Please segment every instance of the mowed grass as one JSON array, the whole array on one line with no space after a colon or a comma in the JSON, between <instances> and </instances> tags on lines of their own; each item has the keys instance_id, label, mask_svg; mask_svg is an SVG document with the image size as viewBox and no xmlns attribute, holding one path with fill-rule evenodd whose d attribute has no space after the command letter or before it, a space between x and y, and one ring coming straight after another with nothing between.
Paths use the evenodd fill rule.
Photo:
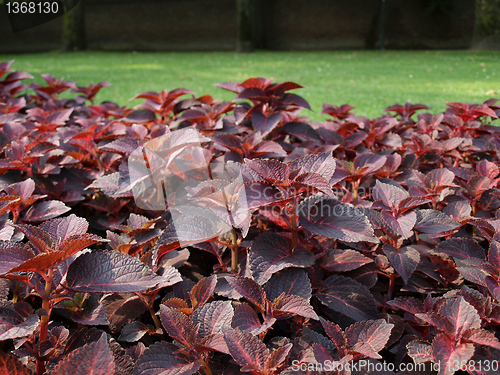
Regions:
<instances>
[{"instance_id":1,"label":"mowed grass","mask_svg":"<svg viewBox=\"0 0 500 375\"><path fill-rule=\"evenodd\" d=\"M103 88L96 101L112 100L122 105L140 104L140 100L130 102L131 98L144 91L158 91L184 87L192 90L198 95L208 94L224 100L234 99L234 94L213 86L213 84L226 81L242 81L250 77L272 77L276 81L294 81L306 87L295 92L309 101L314 112L302 112L314 120L320 120L326 118L320 115L323 102L338 105L346 103L355 106L355 114L371 117L380 116L385 108L396 103L412 102L426 104L434 114L446 108L445 102L458 101L472 103L481 103L490 98L500 98L500 51L357 51L293 52L275 52L260 51L248 54L225 52L182 53L100 52L0 55L0 61L15 59L14 69L27 71L36 77L35 81L42 83L39 74L46 73L85 85L92 82L109 81L113 86Z\"/></svg>"}]
</instances>

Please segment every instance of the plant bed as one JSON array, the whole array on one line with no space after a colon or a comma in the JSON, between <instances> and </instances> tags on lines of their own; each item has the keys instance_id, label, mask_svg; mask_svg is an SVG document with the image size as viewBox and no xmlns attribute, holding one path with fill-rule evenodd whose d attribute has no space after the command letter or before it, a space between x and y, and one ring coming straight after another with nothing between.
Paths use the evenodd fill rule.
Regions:
<instances>
[{"instance_id":1,"label":"plant bed","mask_svg":"<svg viewBox=\"0 0 500 375\"><path fill-rule=\"evenodd\" d=\"M84 87L44 74L45 85L23 83L31 75L10 70L12 62L0 63L0 360L5 374L238 374L247 372L253 374L498 374L500 347L497 327L500 323L500 198L499 130L493 125L500 112L493 99L481 104L449 103L445 114L424 113L426 105L408 103L387 108L383 116L372 119L354 115L352 106L323 105L326 122L311 122L300 113L309 103L292 91L302 87L292 82L274 83L271 79L257 78L217 85L236 94L234 101L224 102L183 89L138 94L144 103L131 109L109 102L94 104L94 97L107 82ZM60 93L74 92L71 98L60 99Z\"/></svg>"}]
</instances>

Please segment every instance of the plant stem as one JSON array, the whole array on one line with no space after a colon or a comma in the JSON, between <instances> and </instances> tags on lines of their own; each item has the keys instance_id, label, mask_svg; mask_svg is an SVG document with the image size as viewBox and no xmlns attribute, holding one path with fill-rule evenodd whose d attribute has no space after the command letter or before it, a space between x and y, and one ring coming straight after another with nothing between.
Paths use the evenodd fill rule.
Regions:
<instances>
[{"instance_id":1,"label":"plant stem","mask_svg":"<svg viewBox=\"0 0 500 375\"><path fill-rule=\"evenodd\" d=\"M153 308L153 307L148 305L148 309L150 313L154 323L157 330L162 329L161 324L161 323Z\"/></svg>"},{"instance_id":2,"label":"plant stem","mask_svg":"<svg viewBox=\"0 0 500 375\"><path fill-rule=\"evenodd\" d=\"M205 375L213 375L211 370L207 362L201 358L199 359L202 365L202 368Z\"/></svg>"},{"instance_id":3,"label":"plant stem","mask_svg":"<svg viewBox=\"0 0 500 375\"><path fill-rule=\"evenodd\" d=\"M232 267L233 271L238 272L238 240L236 230L233 226L232 231Z\"/></svg>"},{"instance_id":4,"label":"plant stem","mask_svg":"<svg viewBox=\"0 0 500 375\"><path fill-rule=\"evenodd\" d=\"M396 272L395 274L394 272L389 275L390 280L389 281L389 285L387 294L386 298L386 302L392 299L393 293L395 288ZM384 307L383 311L386 312L389 307L390 306L386 304Z\"/></svg>"},{"instance_id":5,"label":"plant stem","mask_svg":"<svg viewBox=\"0 0 500 375\"><path fill-rule=\"evenodd\" d=\"M355 180L352 182L353 188L353 201L356 201L358 198L358 192L359 180Z\"/></svg>"},{"instance_id":6,"label":"plant stem","mask_svg":"<svg viewBox=\"0 0 500 375\"><path fill-rule=\"evenodd\" d=\"M53 274L53 269L49 268L47 276L45 279L45 290L42 299L42 307L47 313L41 317L40 329L39 342L39 346L47 340L48 328L50 317L50 300L52 284ZM37 375L42 375L45 371L45 361L40 358L36 358L36 371Z\"/></svg>"}]
</instances>

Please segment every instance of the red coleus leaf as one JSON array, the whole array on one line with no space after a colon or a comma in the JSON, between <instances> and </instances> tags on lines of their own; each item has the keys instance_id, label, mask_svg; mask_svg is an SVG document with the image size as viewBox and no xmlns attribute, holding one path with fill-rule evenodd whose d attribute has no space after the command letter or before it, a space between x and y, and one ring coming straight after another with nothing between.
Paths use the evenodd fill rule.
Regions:
<instances>
[{"instance_id":1,"label":"red coleus leaf","mask_svg":"<svg viewBox=\"0 0 500 375\"><path fill-rule=\"evenodd\" d=\"M182 375L192 375L196 373L201 366L200 361L187 356L179 352L178 347L165 341L161 341L149 346L139 358L134 369L134 375L144 374L155 375L177 374Z\"/></svg>"},{"instance_id":2,"label":"red coleus leaf","mask_svg":"<svg viewBox=\"0 0 500 375\"><path fill-rule=\"evenodd\" d=\"M399 207L399 205L402 201L410 196L402 187L398 187L391 184L387 184L377 180L374 188L373 189L373 195L374 201L381 201L387 208L391 210Z\"/></svg>"},{"instance_id":3,"label":"red coleus leaf","mask_svg":"<svg viewBox=\"0 0 500 375\"><path fill-rule=\"evenodd\" d=\"M313 173L318 174L328 181L332 178L336 168L336 163L331 151L316 154L308 155L295 159L289 163L288 163L293 171L297 171L296 174L299 175L307 173Z\"/></svg>"},{"instance_id":4,"label":"red coleus leaf","mask_svg":"<svg viewBox=\"0 0 500 375\"><path fill-rule=\"evenodd\" d=\"M289 267L310 267L314 262L314 255L309 251L303 248L293 249L291 244L288 240L277 234L272 232L265 232L255 239L252 245L248 261L254 278L257 283L262 285L268 281L274 273Z\"/></svg>"},{"instance_id":5,"label":"red coleus leaf","mask_svg":"<svg viewBox=\"0 0 500 375\"><path fill-rule=\"evenodd\" d=\"M432 352L432 348L431 344L424 342L415 340L417 341L412 341L407 344L408 354L413 360L416 363L423 363L432 361L434 358Z\"/></svg>"},{"instance_id":6,"label":"red coleus leaf","mask_svg":"<svg viewBox=\"0 0 500 375\"><path fill-rule=\"evenodd\" d=\"M410 238L413 233L412 229L413 229L416 223L417 219L417 215L415 212L411 212L401 215L393 215L386 211L382 211L381 214L382 218L388 227L393 231L399 235L404 239Z\"/></svg>"},{"instance_id":7,"label":"red coleus leaf","mask_svg":"<svg viewBox=\"0 0 500 375\"><path fill-rule=\"evenodd\" d=\"M311 283L305 271L297 268L288 268L273 275L269 281L265 285L265 291L268 299L272 301L284 293L284 295L296 295L306 300L310 300L312 293Z\"/></svg>"},{"instance_id":8,"label":"red coleus leaf","mask_svg":"<svg viewBox=\"0 0 500 375\"><path fill-rule=\"evenodd\" d=\"M276 320L275 318L270 319L263 323L255 311L249 304L243 303L235 308L233 318L231 323L231 327L247 332L253 335L257 335L267 330Z\"/></svg>"},{"instance_id":9,"label":"red coleus leaf","mask_svg":"<svg viewBox=\"0 0 500 375\"><path fill-rule=\"evenodd\" d=\"M260 131L263 137L267 136L270 132L274 130L281 120L283 115L279 113L274 113L268 117L261 112L254 110L251 115L253 128L257 131Z\"/></svg>"},{"instance_id":10,"label":"red coleus leaf","mask_svg":"<svg viewBox=\"0 0 500 375\"><path fill-rule=\"evenodd\" d=\"M224 339L228 347L231 357L241 366L246 367L250 370L252 367L255 371L259 371L265 368L266 362L270 356L269 349L267 349L264 343L258 338L246 332L229 328L223 328Z\"/></svg>"},{"instance_id":11,"label":"red coleus leaf","mask_svg":"<svg viewBox=\"0 0 500 375\"><path fill-rule=\"evenodd\" d=\"M195 309L199 307L204 305L210 298L213 294L217 283L217 278L215 274L211 276L203 279L198 282L192 289L190 293L192 307Z\"/></svg>"},{"instance_id":12,"label":"red coleus leaf","mask_svg":"<svg viewBox=\"0 0 500 375\"><path fill-rule=\"evenodd\" d=\"M325 331L325 332L332 341L337 349L339 356L343 356L344 351L347 347L347 339L345 334L339 326L335 323L326 320L320 317L320 321Z\"/></svg>"},{"instance_id":13,"label":"red coleus leaf","mask_svg":"<svg viewBox=\"0 0 500 375\"><path fill-rule=\"evenodd\" d=\"M389 244L385 244L383 248L384 253L388 258L394 268L403 279L406 284L413 273L416 269L420 261L420 254L418 250L411 246L405 246L397 249Z\"/></svg>"},{"instance_id":14,"label":"red coleus leaf","mask_svg":"<svg viewBox=\"0 0 500 375\"><path fill-rule=\"evenodd\" d=\"M70 210L70 207L67 207L62 201L51 200L37 203L29 208L23 217L23 221L28 222L39 222L54 218L63 214Z\"/></svg>"},{"instance_id":15,"label":"red coleus leaf","mask_svg":"<svg viewBox=\"0 0 500 375\"><path fill-rule=\"evenodd\" d=\"M433 361L439 364L440 374L445 375L453 375L460 366L470 360L474 354L474 345L469 343L457 344L447 336L443 334L439 334L434 339L432 343L432 349Z\"/></svg>"},{"instance_id":16,"label":"red coleus leaf","mask_svg":"<svg viewBox=\"0 0 500 375\"><path fill-rule=\"evenodd\" d=\"M292 343L288 343L282 347L275 349L271 354L266 363L266 368L270 370L273 370L278 368L285 361L293 346L293 344Z\"/></svg>"},{"instance_id":17,"label":"red coleus leaf","mask_svg":"<svg viewBox=\"0 0 500 375\"><path fill-rule=\"evenodd\" d=\"M16 267L32 258L34 255L32 251L28 247L21 243L12 241L0 241L0 274L4 274L8 272L15 267Z\"/></svg>"},{"instance_id":18,"label":"red coleus leaf","mask_svg":"<svg viewBox=\"0 0 500 375\"><path fill-rule=\"evenodd\" d=\"M66 288L74 291L85 292L136 292L155 287L163 281L163 278L155 274L143 263L138 259L125 254L114 251L95 251L81 255L69 267L66 278Z\"/></svg>"},{"instance_id":19,"label":"red coleus leaf","mask_svg":"<svg viewBox=\"0 0 500 375\"><path fill-rule=\"evenodd\" d=\"M31 375L31 371L18 360L6 353L0 350L0 373L7 375ZM2 73L0 70L0 75Z\"/></svg>"},{"instance_id":20,"label":"red coleus leaf","mask_svg":"<svg viewBox=\"0 0 500 375\"><path fill-rule=\"evenodd\" d=\"M450 255L458 259L468 259L473 258L484 259L486 258L485 251L477 242L472 239L468 238L451 238L442 242L435 248L434 252L442 252L446 254Z\"/></svg>"},{"instance_id":21,"label":"red coleus leaf","mask_svg":"<svg viewBox=\"0 0 500 375\"><path fill-rule=\"evenodd\" d=\"M431 209L424 209L422 210L417 210L417 221L414 227L418 231L430 234L435 234L449 231L461 226L457 223L447 215L439 211Z\"/></svg>"},{"instance_id":22,"label":"red coleus leaf","mask_svg":"<svg viewBox=\"0 0 500 375\"><path fill-rule=\"evenodd\" d=\"M124 326L123 330L118 339L120 341L135 342L141 339L145 334L149 332L148 327L144 323L140 322L133 322Z\"/></svg>"},{"instance_id":23,"label":"red coleus leaf","mask_svg":"<svg viewBox=\"0 0 500 375\"><path fill-rule=\"evenodd\" d=\"M350 278L340 275L332 275L323 281L319 290L317 291L316 296L320 301L333 310L340 312L353 319L359 321L364 320L368 320L377 316L377 311L375 299L369 290L365 286Z\"/></svg>"},{"instance_id":24,"label":"red coleus leaf","mask_svg":"<svg viewBox=\"0 0 500 375\"><path fill-rule=\"evenodd\" d=\"M344 272L353 270L363 266L364 265L373 262L373 259L367 257L358 251L349 249L344 250L340 249L328 249L325 255L319 265L324 269L331 272Z\"/></svg>"},{"instance_id":25,"label":"red coleus leaf","mask_svg":"<svg viewBox=\"0 0 500 375\"><path fill-rule=\"evenodd\" d=\"M101 302L105 307L110 329L114 332L120 331L124 325L132 321L142 315L147 309L145 305L136 294L130 293L114 293L103 298Z\"/></svg>"},{"instance_id":26,"label":"red coleus leaf","mask_svg":"<svg viewBox=\"0 0 500 375\"><path fill-rule=\"evenodd\" d=\"M104 87L112 85L108 82L104 81L96 84L92 83L88 86L77 86L74 90L73 88L72 92L82 93L86 99L92 102L93 103L95 97L100 90Z\"/></svg>"},{"instance_id":27,"label":"red coleus leaf","mask_svg":"<svg viewBox=\"0 0 500 375\"><path fill-rule=\"evenodd\" d=\"M382 358L378 353L384 348L390 337L392 328L394 327L394 324L388 324L383 318L378 320L372 320L355 323L345 330L345 335L347 339L347 343L352 351L362 354L371 358Z\"/></svg>"},{"instance_id":28,"label":"red coleus leaf","mask_svg":"<svg viewBox=\"0 0 500 375\"><path fill-rule=\"evenodd\" d=\"M197 331L195 326L189 317L176 309L161 305L160 308L160 318L165 331L174 339L188 347L193 347L199 338L197 334Z\"/></svg>"},{"instance_id":29,"label":"red coleus leaf","mask_svg":"<svg viewBox=\"0 0 500 375\"><path fill-rule=\"evenodd\" d=\"M233 319L234 311L230 301L215 301L205 304L194 312L191 317L194 324L199 327L197 332L201 339L210 335L220 333L223 327L230 327Z\"/></svg>"},{"instance_id":30,"label":"red coleus leaf","mask_svg":"<svg viewBox=\"0 0 500 375\"><path fill-rule=\"evenodd\" d=\"M249 278L237 276L235 277L226 277L227 282L240 294L249 301L259 308L259 310L263 312L266 311L267 300L265 292L263 288L253 280Z\"/></svg>"},{"instance_id":31,"label":"red coleus leaf","mask_svg":"<svg viewBox=\"0 0 500 375\"><path fill-rule=\"evenodd\" d=\"M325 102L322 107L322 111L321 114L327 114L331 116L340 120L342 120L348 118L348 117L353 115L353 113L349 113L349 112L356 107L354 107L347 104L344 104L340 106L335 106L331 104L327 104Z\"/></svg>"},{"instance_id":32,"label":"red coleus leaf","mask_svg":"<svg viewBox=\"0 0 500 375\"><path fill-rule=\"evenodd\" d=\"M289 295L278 299L278 301L274 303L274 316L278 318L280 315L287 314L291 314L301 316L312 319L319 320L319 318L312 307L309 302L302 298L298 296L293 295Z\"/></svg>"},{"instance_id":33,"label":"red coleus leaf","mask_svg":"<svg viewBox=\"0 0 500 375\"><path fill-rule=\"evenodd\" d=\"M98 340L85 345L76 349L60 361L51 373L57 375L77 374L78 375L89 374L102 375L114 373L115 369L114 357L109 345L107 335L103 332Z\"/></svg>"},{"instance_id":34,"label":"red coleus leaf","mask_svg":"<svg viewBox=\"0 0 500 375\"><path fill-rule=\"evenodd\" d=\"M13 303L9 301L0 301L0 341L2 341L30 336L37 328L39 324L39 318L37 314L32 314L32 310L30 306L23 302Z\"/></svg>"},{"instance_id":35,"label":"red coleus leaf","mask_svg":"<svg viewBox=\"0 0 500 375\"><path fill-rule=\"evenodd\" d=\"M367 217L359 210L350 205L341 202L331 198L326 198L323 196L313 196L303 200L298 208L300 220L300 224L313 233L347 242L355 242L364 241L377 243L380 241L374 235L373 229Z\"/></svg>"},{"instance_id":36,"label":"red coleus leaf","mask_svg":"<svg viewBox=\"0 0 500 375\"><path fill-rule=\"evenodd\" d=\"M466 301L462 296L458 298L454 298L448 299L442 303L439 309L439 313L447 318L452 324L454 328L454 336L457 338L461 337L467 330L481 327L481 319L476 309Z\"/></svg>"},{"instance_id":37,"label":"red coleus leaf","mask_svg":"<svg viewBox=\"0 0 500 375\"><path fill-rule=\"evenodd\" d=\"M430 108L423 104L413 104L408 102L403 105L397 104L388 107L383 111L389 112L393 111L400 115L402 119L406 121L407 120L417 111L423 109L428 109Z\"/></svg>"}]
</instances>

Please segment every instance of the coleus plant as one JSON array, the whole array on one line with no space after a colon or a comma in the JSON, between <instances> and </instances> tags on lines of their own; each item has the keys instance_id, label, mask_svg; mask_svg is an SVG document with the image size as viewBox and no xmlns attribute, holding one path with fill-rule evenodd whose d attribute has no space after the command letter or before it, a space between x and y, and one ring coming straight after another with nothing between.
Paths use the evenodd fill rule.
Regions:
<instances>
[{"instance_id":1,"label":"coleus plant","mask_svg":"<svg viewBox=\"0 0 500 375\"><path fill-rule=\"evenodd\" d=\"M85 86L44 74L45 85L24 83L31 75L11 70L12 62L0 63L0 363L6 374L52 373L135 374L357 374L345 368L317 369L327 363L340 365L362 363L427 364L427 374L493 374L499 355L500 294L499 133L494 125L500 111L494 98L481 104L448 103L449 109L441 114L422 113L426 105L409 103L387 107L385 115L372 119L354 115L352 106L324 104L327 121L312 123L300 111L311 108L303 98L289 92L301 88L297 83L258 78L218 85L237 94L233 101L221 102L208 95L196 96L186 88L138 94L145 102L131 109L109 102L97 104L98 92L108 85L107 81ZM211 178L181 187L179 197L196 207L196 215L178 215L174 201L149 197L162 207L138 204L134 190L134 164L130 162L139 149L174 153L187 147L180 133L199 131L197 156L207 163ZM184 168L173 173L181 181L188 173ZM386 370L384 374L409 375L408 371ZM165 172L160 164L150 171L159 176ZM490 363L490 370L471 364Z\"/></svg>"}]
</instances>

